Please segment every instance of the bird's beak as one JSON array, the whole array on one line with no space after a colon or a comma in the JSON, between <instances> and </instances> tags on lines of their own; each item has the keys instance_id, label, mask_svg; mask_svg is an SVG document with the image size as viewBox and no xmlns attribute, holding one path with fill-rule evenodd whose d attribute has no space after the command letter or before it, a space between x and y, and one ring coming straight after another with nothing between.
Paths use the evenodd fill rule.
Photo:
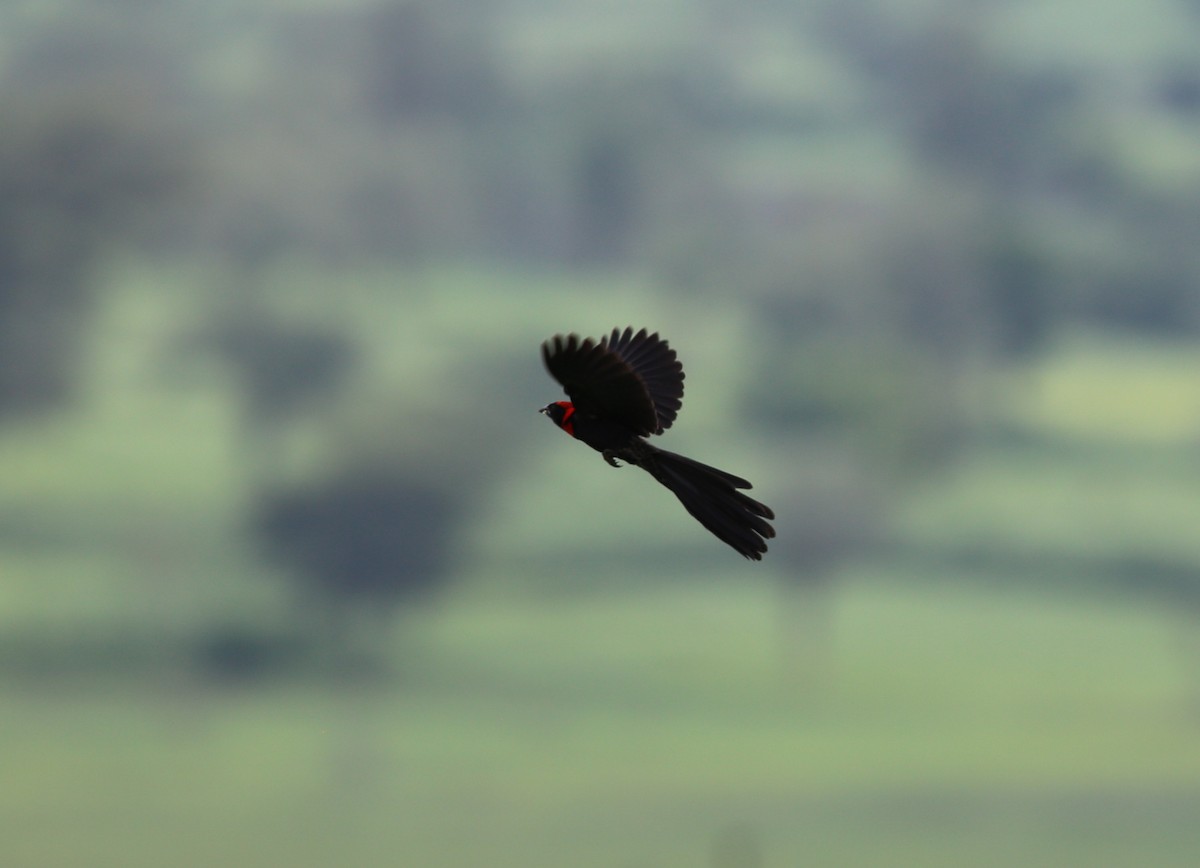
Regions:
<instances>
[{"instance_id":1,"label":"bird's beak","mask_svg":"<svg viewBox=\"0 0 1200 868\"><path fill-rule=\"evenodd\" d=\"M537 412L541 414L546 414L547 412L546 407L541 407L543 408L539 408Z\"/></svg>"}]
</instances>

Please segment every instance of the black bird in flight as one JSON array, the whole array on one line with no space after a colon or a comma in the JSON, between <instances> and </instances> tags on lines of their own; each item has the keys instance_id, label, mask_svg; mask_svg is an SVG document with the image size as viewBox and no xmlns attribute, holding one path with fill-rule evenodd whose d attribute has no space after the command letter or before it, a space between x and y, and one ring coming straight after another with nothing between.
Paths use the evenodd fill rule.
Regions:
<instances>
[{"instance_id":1,"label":"black bird in flight","mask_svg":"<svg viewBox=\"0 0 1200 868\"><path fill-rule=\"evenodd\" d=\"M759 561L767 550L766 540L775 537L773 511L740 491L753 488L747 480L650 444L644 437L661 433L672 425L682 404L684 372L675 352L658 335L626 328L599 339L557 335L542 344L542 358L550 374L561 384L571 401L552 402L540 410L569 435L601 452L608 464L619 468L618 458L645 470L675 494L688 512L713 534L747 558Z\"/></svg>"}]
</instances>

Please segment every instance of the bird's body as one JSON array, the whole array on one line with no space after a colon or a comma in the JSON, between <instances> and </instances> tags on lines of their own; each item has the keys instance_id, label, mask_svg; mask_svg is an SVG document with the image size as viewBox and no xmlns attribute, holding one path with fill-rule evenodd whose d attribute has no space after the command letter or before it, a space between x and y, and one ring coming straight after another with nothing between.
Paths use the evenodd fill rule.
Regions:
<instances>
[{"instance_id":1,"label":"bird's body","mask_svg":"<svg viewBox=\"0 0 1200 868\"><path fill-rule=\"evenodd\" d=\"M766 541L776 535L768 521L775 517L771 509L742 493L752 485L741 478L657 447L644 438L670 428L682 403L684 373L674 351L658 335L617 329L600 340L558 335L543 344L542 355L549 373L560 382L571 400L554 402L541 409L562 430L601 453L613 467L623 461L642 468L674 493L684 506L704 527L746 557L758 561L767 550Z\"/></svg>"}]
</instances>

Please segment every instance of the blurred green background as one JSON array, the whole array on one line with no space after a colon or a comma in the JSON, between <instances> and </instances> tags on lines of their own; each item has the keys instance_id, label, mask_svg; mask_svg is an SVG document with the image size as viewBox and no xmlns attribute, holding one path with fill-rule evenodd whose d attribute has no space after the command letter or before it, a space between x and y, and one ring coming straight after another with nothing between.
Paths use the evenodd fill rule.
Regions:
<instances>
[{"instance_id":1,"label":"blurred green background","mask_svg":"<svg viewBox=\"0 0 1200 868\"><path fill-rule=\"evenodd\" d=\"M0 811L3 866L718 866L1195 866L1200 856L1200 5L1192 0L813 0L306 0L10 0L0 8ZM748 564L703 531L646 473L613 470L534 413L560 392L540 367L538 343L560 330L597 335L626 324L661 331L688 370L686 404L665 445L750 478L780 518L767 560Z\"/></svg>"}]
</instances>

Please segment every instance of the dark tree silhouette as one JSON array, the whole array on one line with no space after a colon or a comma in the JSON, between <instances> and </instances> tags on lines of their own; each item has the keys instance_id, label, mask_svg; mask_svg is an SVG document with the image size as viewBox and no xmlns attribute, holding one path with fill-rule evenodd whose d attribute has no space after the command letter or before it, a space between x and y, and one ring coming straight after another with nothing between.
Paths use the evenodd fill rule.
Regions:
<instances>
[{"instance_id":1,"label":"dark tree silhouette","mask_svg":"<svg viewBox=\"0 0 1200 868\"><path fill-rule=\"evenodd\" d=\"M168 349L169 362L177 368L188 364L196 358L215 358L231 372L240 406L241 444L247 459L247 470L262 481L280 477L287 462L287 435L301 421L321 417L349 384L358 363L358 348L351 338L332 325L287 322L251 301L236 303L209 324L183 336Z\"/></svg>"},{"instance_id":2,"label":"dark tree silhouette","mask_svg":"<svg viewBox=\"0 0 1200 868\"><path fill-rule=\"evenodd\" d=\"M246 413L256 424L270 428L282 423L311 404L331 398L345 383L353 367L355 352L350 339L330 329L319 327L290 327L259 319L228 322L213 338L214 349L237 371L246 406Z\"/></svg>"},{"instance_id":3,"label":"dark tree silhouette","mask_svg":"<svg viewBox=\"0 0 1200 868\"><path fill-rule=\"evenodd\" d=\"M155 130L142 111L115 100L51 93L4 100L0 107L4 123L0 127L0 417L54 408L68 398L80 363L83 336L93 306L94 284L91 270L99 254L110 245L129 238L144 208L168 200L184 178L181 153L167 150L161 130Z\"/></svg>"},{"instance_id":4,"label":"dark tree silhouette","mask_svg":"<svg viewBox=\"0 0 1200 868\"><path fill-rule=\"evenodd\" d=\"M334 653L345 653L356 627L373 624L377 633L386 627L399 606L427 599L448 578L452 557L452 539L458 517L457 505L444 491L420 479L364 469L339 473L324 481L300 487L280 488L260 494L254 509L253 528L270 557L288 570L305 600L317 615Z\"/></svg>"}]
</instances>

